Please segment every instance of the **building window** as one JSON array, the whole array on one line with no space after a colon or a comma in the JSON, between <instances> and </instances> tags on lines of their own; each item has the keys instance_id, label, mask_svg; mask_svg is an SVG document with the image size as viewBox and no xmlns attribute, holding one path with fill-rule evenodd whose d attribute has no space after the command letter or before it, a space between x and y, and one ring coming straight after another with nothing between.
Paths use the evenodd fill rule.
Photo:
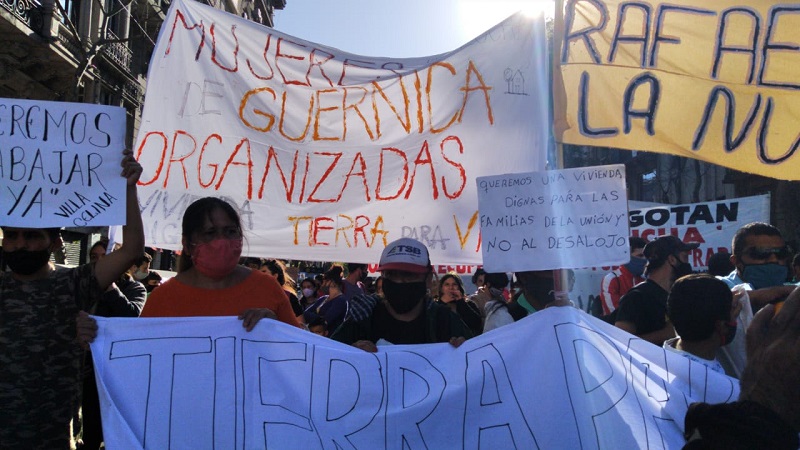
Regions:
<instances>
[{"instance_id":1,"label":"building window","mask_svg":"<svg viewBox=\"0 0 800 450\"><path fill-rule=\"evenodd\" d=\"M80 0L59 0L59 3L63 10L62 22L66 23L67 19L74 25L78 27L79 23L80 7Z\"/></svg>"}]
</instances>

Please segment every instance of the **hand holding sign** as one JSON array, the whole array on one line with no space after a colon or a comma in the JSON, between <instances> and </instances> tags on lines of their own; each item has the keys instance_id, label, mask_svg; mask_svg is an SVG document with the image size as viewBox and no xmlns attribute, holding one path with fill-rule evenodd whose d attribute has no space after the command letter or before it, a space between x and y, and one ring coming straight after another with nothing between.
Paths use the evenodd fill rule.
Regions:
<instances>
[{"instance_id":1,"label":"hand holding sign","mask_svg":"<svg viewBox=\"0 0 800 450\"><path fill-rule=\"evenodd\" d=\"M127 186L135 186L141 175L143 170L141 165L137 162L133 156L133 152L129 149L123 150L123 159L121 163L123 168L121 176L126 179Z\"/></svg>"}]
</instances>

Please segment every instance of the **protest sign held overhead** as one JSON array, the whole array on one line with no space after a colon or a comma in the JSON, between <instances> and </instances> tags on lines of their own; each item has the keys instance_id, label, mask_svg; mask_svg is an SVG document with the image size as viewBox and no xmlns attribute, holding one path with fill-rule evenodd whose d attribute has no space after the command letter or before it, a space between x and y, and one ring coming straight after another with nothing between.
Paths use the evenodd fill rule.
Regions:
<instances>
[{"instance_id":1,"label":"protest sign held overhead","mask_svg":"<svg viewBox=\"0 0 800 450\"><path fill-rule=\"evenodd\" d=\"M484 268L491 272L559 269L624 263L629 259L627 201L624 164L605 166L481 177L477 179Z\"/></svg>"},{"instance_id":2,"label":"protest sign held overhead","mask_svg":"<svg viewBox=\"0 0 800 450\"><path fill-rule=\"evenodd\" d=\"M680 448L683 444L683 419L690 402L727 402L738 397L738 382L699 363L636 338L574 308L551 308L467 341L457 349L447 344L381 346L379 353L369 353L281 323L263 320L249 334L235 318L98 319L99 333L91 347L103 409L104 437L108 448L231 448L375 449L420 448L485 448L488 441L492 448Z\"/></svg>"},{"instance_id":3,"label":"protest sign held overhead","mask_svg":"<svg viewBox=\"0 0 800 450\"><path fill-rule=\"evenodd\" d=\"M125 133L125 110L121 108L80 103L52 102L0 98L0 225L22 227L77 227L125 224L125 181L120 175Z\"/></svg>"},{"instance_id":4,"label":"protest sign held overhead","mask_svg":"<svg viewBox=\"0 0 800 450\"><path fill-rule=\"evenodd\" d=\"M151 61L146 102L134 154L145 169L140 182L140 199L148 244L169 249L180 248L180 218L188 203L201 196L219 196L232 202L242 215L247 239L245 254L309 260L340 260L374 262L387 242L405 236L416 238L430 247L433 260L443 264L475 264L481 262L474 177L514 170L542 170L549 135L546 44L543 19L516 14L459 49L441 55L408 59L375 58L355 55L287 35L199 3L179 0L172 2Z\"/></svg>"},{"instance_id":5,"label":"protest sign held overhead","mask_svg":"<svg viewBox=\"0 0 800 450\"><path fill-rule=\"evenodd\" d=\"M712 2L678 1L564 0L557 16L555 36L561 45L557 48L554 92L556 139L565 143L651 151L693 158L742 171L788 180L800 180L800 156L797 152L800 141L800 111L796 106L800 97L800 78L794 69L800 61L796 31L800 25L800 6L768 1L722 0Z\"/></svg>"}]
</instances>

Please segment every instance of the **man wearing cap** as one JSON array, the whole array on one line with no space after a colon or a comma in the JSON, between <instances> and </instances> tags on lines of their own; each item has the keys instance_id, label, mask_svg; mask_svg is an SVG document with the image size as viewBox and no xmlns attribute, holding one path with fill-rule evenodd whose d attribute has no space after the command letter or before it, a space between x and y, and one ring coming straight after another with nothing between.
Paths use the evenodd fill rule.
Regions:
<instances>
[{"instance_id":1,"label":"man wearing cap","mask_svg":"<svg viewBox=\"0 0 800 450\"><path fill-rule=\"evenodd\" d=\"M679 238L670 235L661 237L647 244L643 253L648 262L645 268L646 281L634 287L620 299L615 326L659 346L665 341L675 337L675 330L667 318L667 298L673 284L678 278L692 273L692 268L688 261L688 252L698 247L697 243L684 243Z\"/></svg>"},{"instance_id":2,"label":"man wearing cap","mask_svg":"<svg viewBox=\"0 0 800 450\"><path fill-rule=\"evenodd\" d=\"M122 176L127 179L126 209L127 224L123 229L124 243L121 248L105 257L102 264L91 263L70 269L56 269L49 261L52 253L61 248L62 242L58 229L26 228L3 226L2 261L11 270L0 273L0 393L0 415L3 424L0 428L0 447L11 449L67 449L75 447L72 421L80 401L80 369L83 352L79 345L83 325L75 322L80 310L87 309L100 298L104 290L123 274L143 252L144 238L136 187L142 168L126 149L122 164Z\"/></svg>"},{"instance_id":3,"label":"man wearing cap","mask_svg":"<svg viewBox=\"0 0 800 450\"><path fill-rule=\"evenodd\" d=\"M420 242L410 238L401 238L387 245L382 253L378 270L382 271L384 299L373 296L355 296L352 302L358 308L350 308L360 312L350 315L331 337L341 342L354 345L367 351L377 351L376 344L380 339L395 344L416 344L442 342L449 342L455 346L459 345L472 335L460 319L447 307L432 301L428 295L432 277L432 269L427 248ZM370 310L362 310L361 306L375 304Z\"/></svg>"}]
</instances>

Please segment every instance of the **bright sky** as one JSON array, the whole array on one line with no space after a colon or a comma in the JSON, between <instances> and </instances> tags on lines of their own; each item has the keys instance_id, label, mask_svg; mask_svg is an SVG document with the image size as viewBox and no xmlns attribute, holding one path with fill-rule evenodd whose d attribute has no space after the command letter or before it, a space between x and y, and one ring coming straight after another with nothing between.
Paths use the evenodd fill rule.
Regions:
<instances>
[{"instance_id":1,"label":"bright sky","mask_svg":"<svg viewBox=\"0 0 800 450\"><path fill-rule=\"evenodd\" d=\"M521 11L545 11L546 16L553 17L554 0L309 0L287 0L285 9L275 11L275 29L293 36L364 56L397 57L414 57L434 55L456 49L516 12Z\"/></svg>"}]
</instances>

